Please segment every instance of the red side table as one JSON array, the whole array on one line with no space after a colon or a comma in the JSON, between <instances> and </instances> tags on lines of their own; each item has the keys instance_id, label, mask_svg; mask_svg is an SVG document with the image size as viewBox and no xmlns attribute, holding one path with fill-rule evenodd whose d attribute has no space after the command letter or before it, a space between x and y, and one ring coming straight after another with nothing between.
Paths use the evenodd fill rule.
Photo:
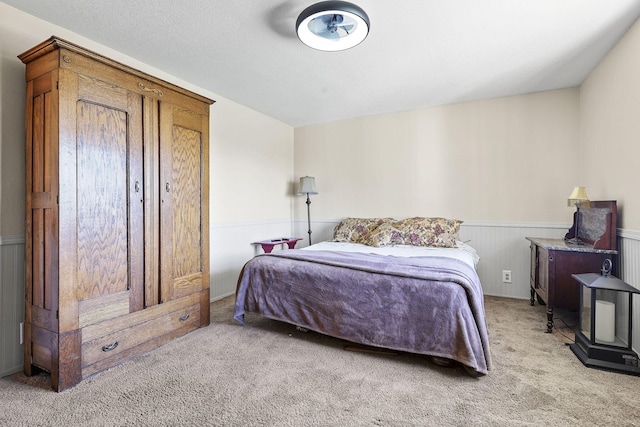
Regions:
<instances>
[{"instance_id":1,"label":"red side table","mask_svg":"<svg viewBox=\"0 0 640 427\"><path fill-rule=\"evenodd\" d=\"M253 244L260 244L265 253L271 253L275 245L280 245L287 244L289 249L294 249L297 242L303 238L288 238L280 238L261 241L253 242Z\"/></svg>"}]
</instances>

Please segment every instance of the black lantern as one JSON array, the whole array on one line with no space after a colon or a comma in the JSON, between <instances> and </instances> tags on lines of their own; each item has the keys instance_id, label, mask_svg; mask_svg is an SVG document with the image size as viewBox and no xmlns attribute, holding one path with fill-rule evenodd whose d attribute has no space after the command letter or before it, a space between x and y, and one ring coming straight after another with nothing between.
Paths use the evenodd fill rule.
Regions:
<instances>
[{"instance_id":1,"label":"black lantern","mask_svg":"<svg viewBox=\"0 0 640 427\"><path fill-rule=\"evenodd\" d=\"M611 260L606 260L602 270L602 274L591 273L571 275L581 284L579 322L580 329L575 335L575 343L569 347L580 360L586 366L640 376L640 369L638 365L638 354L633 350L632 345L633 294L640 294L640 290L609 274L611 267Z\"/></svg>"}]
</instances>

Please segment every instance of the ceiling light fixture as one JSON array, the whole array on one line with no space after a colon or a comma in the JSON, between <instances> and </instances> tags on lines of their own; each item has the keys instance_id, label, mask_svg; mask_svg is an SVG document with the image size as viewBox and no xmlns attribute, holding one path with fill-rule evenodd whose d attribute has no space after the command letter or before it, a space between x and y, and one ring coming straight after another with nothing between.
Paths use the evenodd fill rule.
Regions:
<instances>
[{"instance_id":1,"label":"ceiling light fixture","mask_svg":"<svg viewBox=\"0 0 640 427\"><path fill-rule=\"evenodd\" d=\"M296 22L296 31L299 38L303 43L312 48L324 51L338 51L351 48L359 44L367 37L370 26L369 18L365 11L352 3L341 1L325 1L310 6L303 10Z\"/></svg>"}]
</instances>

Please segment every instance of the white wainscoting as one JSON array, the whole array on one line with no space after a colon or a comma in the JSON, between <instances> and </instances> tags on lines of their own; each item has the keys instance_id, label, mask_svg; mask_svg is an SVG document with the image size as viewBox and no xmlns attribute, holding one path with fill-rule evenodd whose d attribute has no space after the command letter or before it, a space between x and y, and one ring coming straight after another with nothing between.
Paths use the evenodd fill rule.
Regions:
<instances>
[{"instance_id":1,"label":"white wainscoting","mask_svg":"<svg viewBox=\"0 0 640 427\"><path fill-rule=\"evenodd\" d=\"M633 232L621 230L618 233L618 249L621 255L617 271L618 277L636 288L640 289L640 232ZM634 295L633 306L634 310L633 315L633 335L632 339L634 351L640 354L640 295Z\"/></svg>"},{"instance_id":2,"label":"white wainscoting","mask_svg":"<svg viewBox=\"0 0 640 427\"><path fill-rule=\"evenodd\" d=\"M529 242L525 237L563 238L571 224L530 224L478 223L466 222L462 224L459 236L461 240L474 247L480 256L480 260L477 267L484 293L488 295L525 299L529 299L530 295L529 286L529 271L530 255ZM315 242L332 239L333 231L339 220L332 221L312 222L312 241ZM294 227L298 236L305 236L302 247L307 245L307 222L298 221ZM512 283L502 283L502 270L510 270L512 274Z\"/></svg>"},{"instance_id":3,"label":"white wainscoting","mask_svg":"<svg viewBox=\"0 0 640 427\"><path fill-rule=\"evenodd\" d=\"M530 257L528 237L562 238L570 224L537 224L463 223L459 237L477 249L480 259L478 270L485 294L527 300L529 296L529 267ZM243 265L255 255L262 252L260 246L251 244L255 241L280 237L301 237L298 248L308 246L307 221L277 220L273 221L211 224L211 300L217 300L235 293L238 276ZM0 377L22 370L23 349L19 342L19 326L24 317L24 238L20 236L0 236ZM619 277L634 286L640 288L640 233L618 230L620 257L616 270ZM331 240L335 226L340 220L312 221L312 242ZM640 346L640 297L636 296L634 302L636 309L633 315L635 352ZM501 282L502 270L512 270L512 283L506 284ZM523 300L523 307L529 303Z\"/></svg>"},{"instance_id":4,"label":"white wainscoting","mask_svg":"<svg viewBox=\"0 0 640 427\"><path fill-rule=\"evenodd\" d=\"M210 241L210 286L211 300L217 300L235 294L237 281L240 271L246 262L256 255L263 252L260 246L251 243L256 241L284 237L304 237L293 234L291 220L277 220L274 221L215 224L210 225L211 236ZM280 250L280 246L275 246L274 251Z\"/></svg>"},{"instance_id":5,"label":"white wainscoting","mask_svg":"<svg viewBox=\"0 0 640 427\"><path fill-rule=\"evenodd\" d=\"M20 343L20 324L24 318L24 236L0 236L0 377L8 375L22 370L23 364L23 347Z\"/></svg>"}]
</instances>

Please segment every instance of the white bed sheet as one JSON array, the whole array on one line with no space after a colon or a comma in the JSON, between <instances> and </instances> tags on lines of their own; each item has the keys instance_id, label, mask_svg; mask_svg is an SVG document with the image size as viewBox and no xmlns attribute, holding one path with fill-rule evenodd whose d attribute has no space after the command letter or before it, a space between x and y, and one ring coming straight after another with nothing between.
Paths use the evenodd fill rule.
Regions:
<instances>
[{"instance_id":1,"label":"white bed sheet","mask_svg":"<svg viewBox=\"0 0 640 427\"><path fill-rule=\"evenodd\" d=\"M382 255L401 257L422 257L437 256L453 258L457 259L466 263L475 269L479 260L479 256L474 248L463 242L457 241L457 248L447 248L425 247L406 245L401 245L378 247L374 247L356 243L324 241L300 249L305 250L315 250L338 251L349 252L372 253Z\"/></svg>"}]
</instances>

